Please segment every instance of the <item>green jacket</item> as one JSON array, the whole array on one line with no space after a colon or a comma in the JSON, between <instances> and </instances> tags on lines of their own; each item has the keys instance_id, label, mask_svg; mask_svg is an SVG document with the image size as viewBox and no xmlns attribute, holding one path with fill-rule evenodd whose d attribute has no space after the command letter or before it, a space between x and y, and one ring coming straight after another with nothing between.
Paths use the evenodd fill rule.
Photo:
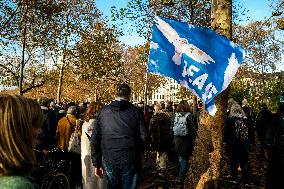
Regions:
<instances>
[{"instance_id":1,"label":"green jacket","mask_svg":"<svg viewBox=\"0 0 284 189\"><path fill-rule=\"evenodd\" d=\"M31 177L19 176L0 176L0 188L3 189L38 189L38 188L34 181Z\"/></svg>"}]
</instances>

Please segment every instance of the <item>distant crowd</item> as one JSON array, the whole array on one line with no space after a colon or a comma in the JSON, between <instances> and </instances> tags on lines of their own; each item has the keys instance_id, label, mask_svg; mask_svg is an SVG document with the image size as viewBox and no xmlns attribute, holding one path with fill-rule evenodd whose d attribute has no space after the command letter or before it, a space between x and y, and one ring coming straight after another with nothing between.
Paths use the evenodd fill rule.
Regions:
<instances>
[{"instance_id":1,"label":"distant crowd","mask_svg":"<svg viewBox=\"0 0 284 189\"><path fill-rule=\"evenodd\" d=\"M33 178L38 165L38 157L34 154L34 149L46 155L55 148L59 149L64 152L71 166L69 181L71 188L94 188L98 189L105 188L114 189L123 188L131 189L137 188L140 181L140 173L143 166L144 150L156 152L156 168L160 178L167 172L169 161L178 164L177 188L184 188L186 176L189 170L189 160L193 153L199 125L199 111L193 113L193 105L182 99L176 106L172 102L160 103L144 107L143 101L135 106L130 102L131 90L127 84L118 84L116 88L116 97L112 102L106 105L99 102L57 104L52 100L45 97L38 99L37 101L16 95L0 95L0 189L36 188L40 184ZM271 113L265 104L261 104L259 112L255 113L248 105L248 101L244 99L241 104L231 98L228 102L227 121L224 136L224 142L230 162L230 176L235 180L241 179L245 182L250 183L249 164L249 154L252 146L258 141L260 142L259 148L261 155L268 151L270 159L269 170L269 177L267 183L267 188L277 188L284 177L284 104L280 104L276 113Z\"/></svg>"}]
</instances>

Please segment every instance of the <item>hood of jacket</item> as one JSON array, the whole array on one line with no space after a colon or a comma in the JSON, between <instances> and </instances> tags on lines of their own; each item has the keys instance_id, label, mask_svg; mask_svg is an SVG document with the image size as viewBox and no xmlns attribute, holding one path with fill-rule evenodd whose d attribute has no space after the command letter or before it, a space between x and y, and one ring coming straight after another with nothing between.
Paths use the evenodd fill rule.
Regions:
<instances>
[{"instance_id":1,"label":"hood of jacket","mask_svg":"<svg viewBox=\"0 0 284 189\"><path fill-rule=\"evenodd\" d=\"M245 113L240 105L236 103L232 104L232 105L230 109L229 116L229 117L234 118L240 118L245 119L247 118Z\"/></svg>"},{"instance_id":2,"label":"hood of jacket","mask_svg":"<svg viewBox=\"0 0 284 189\"><path fill-rule=\"evenodd\" d=\"M113 101L109 104L109 105L111 109L115 111L119 111L127 109L131 107L132 105L133 104L126 100L115 100Z\"/></svg>"}]
</instances>

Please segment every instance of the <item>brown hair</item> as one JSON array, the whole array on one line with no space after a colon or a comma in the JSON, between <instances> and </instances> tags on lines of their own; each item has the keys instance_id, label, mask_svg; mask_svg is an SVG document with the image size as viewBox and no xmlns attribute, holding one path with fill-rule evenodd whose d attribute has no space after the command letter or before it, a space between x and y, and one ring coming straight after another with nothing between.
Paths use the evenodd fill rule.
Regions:
<instances>
[{"instance_id":1,"label":"brown hair","mask_svg":"<svg viewBox=\"0 0 284 189\"><path fill-rule=\"evenodd\" d=\"M130 98L131 93L131 89L129 85L125 83L121 84L118 84L116 87L116 96L119 97Z\"/></svg>"},{"instance_id":2,"label":"brown hair","mask_svg":"<svg viewBox=\"0 0 284 189\"><path fill-rule=\"evenodd\" d=\"M97 112L103 107L103 104L100 102L91 102L88 107L87 111L85 115L85 121L89 121L91 119L95 119L96 117Z\"/></svg>"},{"instance_id":3,"label":"brown hair","mask_svg":"<svg viewBox=\"0 0 284 189\"><path fill-rule=\"evenodd\" d=\"M23 96L2 94L0 97L0 175L18 174L25 173L29 174L33 168L36 162L36 158L34 153L34 149L36 142L37 136L36 129L39 129L42 125L43 120L43 116L42 111L39 104L34 100L23 97Z\"/></svg>"},{"instance_id":4,"label":"brown hair","mask_svg":"<svg viewBox=\"0 0 284 189\"><path fill-rule=\"evenodd\" d=\"M181 100L181 101L178 105L176 109L176 112L191 112L191 109L187 101L185 100Z\"/></svg>"}]
</instances>

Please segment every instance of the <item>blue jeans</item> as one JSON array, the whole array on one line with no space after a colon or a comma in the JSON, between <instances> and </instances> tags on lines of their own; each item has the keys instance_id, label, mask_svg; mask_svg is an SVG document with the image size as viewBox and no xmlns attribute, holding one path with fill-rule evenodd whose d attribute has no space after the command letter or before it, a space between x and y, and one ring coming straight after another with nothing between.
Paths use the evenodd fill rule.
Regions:
<instances>
[{"instance_id":1,"label":"blue jeans","mask_svg":"<svg viewBox=\"0 0 284 189\"><path fill-rule=\"evenodd\" d=\"M180 156L178 157L179 159L179 173L178 178L179 184L184 185L185 178L188 171L189 167L188 159Z\"/></svg>"},{"instance_id":2,"label":"blue jeans","mask_svg":"<svg viewBox=\"0 0 284 189\"><path fill-rule=\"evenodd\" d=\"M137 188L138 176L138 167L133 164L113 164L105 162L104 163L104 167L107 180L107 188L110 189L135 189Z\"/></svg>"}]
</instances>

